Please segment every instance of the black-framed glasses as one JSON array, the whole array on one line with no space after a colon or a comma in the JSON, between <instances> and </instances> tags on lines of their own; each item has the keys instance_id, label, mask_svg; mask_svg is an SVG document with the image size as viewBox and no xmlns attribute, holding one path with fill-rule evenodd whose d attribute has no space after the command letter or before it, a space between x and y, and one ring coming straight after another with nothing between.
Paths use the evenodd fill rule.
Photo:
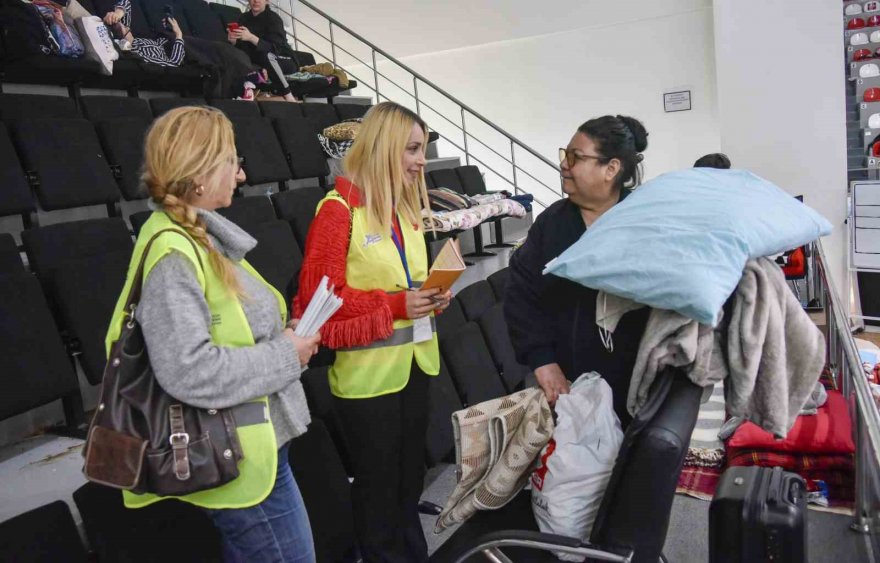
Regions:
<instances>
[{"instance_id":1,"label":"black-framed glasses","mask_svg":"<svg viewBox=\"0 0 880 563\"><path fill-rule=\"evenodd\" d=\"M246 159L242 156L238 156L236 160L237 160L238 167L238 171L242 170L245 164Z\"/></svg>"},{"instance_id":2,"label":"black-framed glasses","mask_svg":"<svg viewBox=\"0 0 880 563\"><path fill-rule=\"evenodd\" d=\"M595 155L589 155L577 154L573 149L559 148L559 159L560 163L565 162L567 163L569 168L573 167L579 161L586 161L592 159L602 162L606 157Z\"/></svg>"}]
</instances>

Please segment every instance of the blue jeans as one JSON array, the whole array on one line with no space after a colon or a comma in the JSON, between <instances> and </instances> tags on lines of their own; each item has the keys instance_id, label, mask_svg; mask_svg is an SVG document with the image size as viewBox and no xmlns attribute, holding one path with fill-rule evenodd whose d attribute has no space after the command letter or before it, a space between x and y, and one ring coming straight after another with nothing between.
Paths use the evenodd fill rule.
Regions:
<instances>
[{"instance_id":1,"label":"blue jeans","mask_svg":"<svg viewBox=\"0 0 880 563\"><path fill-rule=\"evenodd\" d=\"M223 554L225 563L315 563L316 559L312 534L305 506L288 461L288 444L278 450L278 467L275 485L268 497L260 503L249 508L206 510L221 533L223 540Z\"/></svg>"}]
</instances>

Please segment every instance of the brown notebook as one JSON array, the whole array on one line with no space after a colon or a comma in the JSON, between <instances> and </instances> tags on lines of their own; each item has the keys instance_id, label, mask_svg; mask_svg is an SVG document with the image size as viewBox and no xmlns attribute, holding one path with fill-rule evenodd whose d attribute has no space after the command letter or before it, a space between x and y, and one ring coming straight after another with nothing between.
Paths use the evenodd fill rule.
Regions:
<instances>
[{"instance_id":1,"label":"brown notebook","mask_svg":"<svg viewBox=\"0 0 880 563\"><path fill-rule=\"evenodd\" d=\"M438 254L430 270L428 277L420 289L441 288L441 293L450 289L453 284L463 272L466 267L460 251L459 245L457 240L449 238Z\"/></svg>"}]
</instances>

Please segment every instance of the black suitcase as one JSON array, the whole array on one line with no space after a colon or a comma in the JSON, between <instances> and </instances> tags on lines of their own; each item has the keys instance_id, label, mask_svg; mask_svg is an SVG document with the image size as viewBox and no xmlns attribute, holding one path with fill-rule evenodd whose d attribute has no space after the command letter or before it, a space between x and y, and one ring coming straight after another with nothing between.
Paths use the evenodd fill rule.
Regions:
<instances>
[{"instance_id":1,"label":"black suitcase","mask_svg":"<svg viewBox=\"0 0 880 563\"><path fill-rule=\"evenodd\" d=\"M763 562L786 563L807 562L806 525L807 509L805 483L801 477L793 473L784 472L780 467L771 468L759 467L732 467L724 471L710 506L709 523L709 541L710 563L756 563Z\"/></svg>"}]
</instances>

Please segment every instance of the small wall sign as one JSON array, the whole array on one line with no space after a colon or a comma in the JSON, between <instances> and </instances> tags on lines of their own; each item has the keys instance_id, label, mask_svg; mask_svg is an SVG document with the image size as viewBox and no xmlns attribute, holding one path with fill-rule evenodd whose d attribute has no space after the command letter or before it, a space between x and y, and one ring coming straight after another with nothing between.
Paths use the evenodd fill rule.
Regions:
<instances>
[{"instance_id":1,"label":"small wall sign","mask_svg":"<svg viewBox=\"0 0 880 563\"><path fill-rule=\"evenodd\" d=\"M680 91L676 91L664 93L664 108L665 112L675 112L691 110L691 90L682 90Z\"/></svg>"}]
</instances>

